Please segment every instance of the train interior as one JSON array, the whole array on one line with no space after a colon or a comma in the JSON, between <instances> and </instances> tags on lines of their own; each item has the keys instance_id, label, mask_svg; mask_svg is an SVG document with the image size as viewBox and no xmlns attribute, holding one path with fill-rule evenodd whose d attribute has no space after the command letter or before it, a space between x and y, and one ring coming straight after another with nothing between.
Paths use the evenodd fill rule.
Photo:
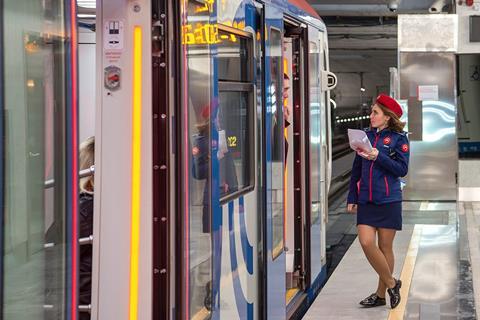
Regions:
<instances>
[{"instance_id":1,"label":"train interior","mask_svg":"<svg viewBox=\"0 0 480 320\"><path fill-rule=\"evenodd\" d=\"M84 144L88 141L95 141L97 104L97 70L96 65L97 55L96 32L97 28L96 19L96 2L82 3L80 0L78 8L78 65L79 71L78 76L79 82L78 86L79 92L79 142ZM90 320L92 288L89 288L81 288L80 293L82 297L79 303L79 320ZM94 163L88 163L80 161L80 170L85 170L89 165L94 167ZM93 239L93 231L95 220L91 221L91 235L84 235ZM92 197L96 193L93 187L91 191ZM96 258L92 255L92 266L95 262ZM79 194L79 199L83 198L80 189Z\"/></svg>"}]
</instances>

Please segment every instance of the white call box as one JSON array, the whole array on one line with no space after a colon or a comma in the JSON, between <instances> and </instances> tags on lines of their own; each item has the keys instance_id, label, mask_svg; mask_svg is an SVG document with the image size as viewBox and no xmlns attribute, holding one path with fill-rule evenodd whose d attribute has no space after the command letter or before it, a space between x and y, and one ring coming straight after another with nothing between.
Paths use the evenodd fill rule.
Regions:
<instances>
[{"instance_id":1,"label":"white call box","mask_svg":"<svg viewBox=\"0 0 480 320\"><path fill-rule=\"evenodd\" d=\"M105 49L115 49L119 50L123 49L124 35L124 26L123 21L117 20L110 20L105 22L104 31L104 37L105 41L104 46Z\"/></svg>"}]
</instances>

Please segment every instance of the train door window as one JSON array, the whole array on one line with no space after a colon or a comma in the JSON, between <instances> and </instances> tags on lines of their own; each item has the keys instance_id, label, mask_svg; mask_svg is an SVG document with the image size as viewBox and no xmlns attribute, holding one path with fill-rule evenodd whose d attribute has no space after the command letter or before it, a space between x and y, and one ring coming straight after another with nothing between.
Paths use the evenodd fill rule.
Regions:
<instances>
[{"instance_id":1,"label":"train door window","mask_svg":"<svg viewBox=\"0 0 480 320\"><path fill-rule=\"evenodd\" d=\"M219 134L219 145L217 154L220 164L220 172L219 177L221 202L229 201L253 189L254 185L254 135L254 86L253 81L252 38L246 35L221 29L219 31L218 58L219 98L218 123L216 123Z\"/></svg>"},{"instance_id":2,"label":"train door window","mask_svg":"<svg viewBox=\"0 0 480 320\"><path fill-rule=\"evenodd\" d=\"M57 0L45 1L5 0L2 7L4 44L3 42L4 113L4 158L5 164L3 218L3 292L2 319L8 320L13 319L31 320L44 319L64 319L66 314L67 270L68 261L67 246L68 207L66 190L67 172L66 154L71 151L66 149L66 140L72 124L67 121L66 84L66 33L63 1Z\"/></svg>"},{"instance_id":3,"label":"train door window","mask_svg":"<svg viewBox=\"0 0 480 320\"><path fill-rule=\"evenodd\" d=\"M181 171L188 183L188 189L184 199L188 201L185 210L188 214L183 231L184 248L188 253L184 260L184 270L176 272L182 285L183 300L182 305L186 307L182 312L190 319L210 319L213 301L212 288L212 240L211 197L210 193L212 180L210 160L211 150L211 104L213 57L211 53L210 33L204 34L204 30L209 30L210 22L211 6L203 1L190 0L183 1L180 7L182 11L182 52L184 59L180 59L185 75L181 84L184 97L184 109L180 111L184 120L182 124L187 130L188 143L182 145L182 155L185 165Z\"/></svg>"}]
</instances>

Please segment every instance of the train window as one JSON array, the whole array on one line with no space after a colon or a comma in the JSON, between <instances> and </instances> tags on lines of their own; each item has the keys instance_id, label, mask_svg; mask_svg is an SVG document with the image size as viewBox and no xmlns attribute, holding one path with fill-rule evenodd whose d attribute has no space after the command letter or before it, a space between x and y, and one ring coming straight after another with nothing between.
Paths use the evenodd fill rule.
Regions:
<instances>
[{"instance_id":1,"label":"train window","mask_svg":"<svg viewBox=\"0 0 480 320\"><path fill-rule=\"evenodd\" d=\"M251 40L246 37L239 36L219 29L219 36L220 44L218 47L218 77L219 81L232 81L247 82L252 80L252 71L249 54L252 52L251 45Z\"/></svg>"},{"instance_id":2,"label":"train window","mask_svg":"<svg viewBox=\"0 0 480 320\"><path fill-rule=\"evenodd\" d=\"M219 108L219 122L221 126L219 133L219 141L220 179L221 188L220 193L221 198L244 189L250 187L251 166L249 156L251 150L249 140L250 137L249 132L250 123L249 118L249 92L224 92L219 93L220 110Z\"/></svg>"},{"instance_id":3,"label":"train window","mask_svg":"<svg viewBox=\"0 0 480 320\"><path fill-rule=\"evenodd\" d=\"M252 77L253 62L251 58L252 54L252 38L223 30L219 30L220 43L218 47L219 105L217 129L219 133L219 144L217 154L220 166L219 170L220 192L221 202L227 202L253 189L254 177L253 157L255 150L253 141L254 137L253 128L254 102L253 98L254 88Z\"/></svg>"}]
</instances>

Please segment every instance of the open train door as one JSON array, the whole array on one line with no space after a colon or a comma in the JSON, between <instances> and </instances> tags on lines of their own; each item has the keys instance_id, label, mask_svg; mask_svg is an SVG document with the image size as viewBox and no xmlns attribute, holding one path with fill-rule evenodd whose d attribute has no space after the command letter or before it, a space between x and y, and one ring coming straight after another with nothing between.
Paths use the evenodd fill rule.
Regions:
<instances>
[{"instance_id":1,"label":"open train door","mask_svg":"<svg viewBox=\"0 0 480 320\"><path fill-rule=\"evenodd\" d=\"M326 170L328 162L327 157L327 134L326 117L325 113L326 109L325 102L321 88L321 72L323 63L322 54L323 50L322 48L323 42L318 29L309 26L308 35L308 66L310 71L309 75L309 109L308 116L310 138L308 143L309 147L309 168L310 190L309 206L310 210L309 238L307 242L309 245L310 260L308 261L311 281L310 285L313 287L319 286L324 277L320 276L322 272L326 273L326 268L322 267L326 264L324 251L325 245L325 219L327 214L326 209L327 194L326 193L326 178L327 174ZM314 279L319 283L313 283Z\"/></svg>"},{"instance_id":2,"label":"open train door","mask_svg":"<svg viewBox=\"0 0 480 320\"><path fill-rule=\"evenodd\" d=\"M286 288L283 276L285 272L284 233L284 202L283 197L284 153L283 92L283 60L282 56L283 46L283 32L284 28L283 13L277 8L266 5L264 9L264 19L265 31L264 35L265 73L264 99L265 107L265 138L264 143L265 161L266 201L265 236L264 240L266 287L267 303L266 310L268 319L285 319L285 294Z\"/></svg>"}]
</instances>

